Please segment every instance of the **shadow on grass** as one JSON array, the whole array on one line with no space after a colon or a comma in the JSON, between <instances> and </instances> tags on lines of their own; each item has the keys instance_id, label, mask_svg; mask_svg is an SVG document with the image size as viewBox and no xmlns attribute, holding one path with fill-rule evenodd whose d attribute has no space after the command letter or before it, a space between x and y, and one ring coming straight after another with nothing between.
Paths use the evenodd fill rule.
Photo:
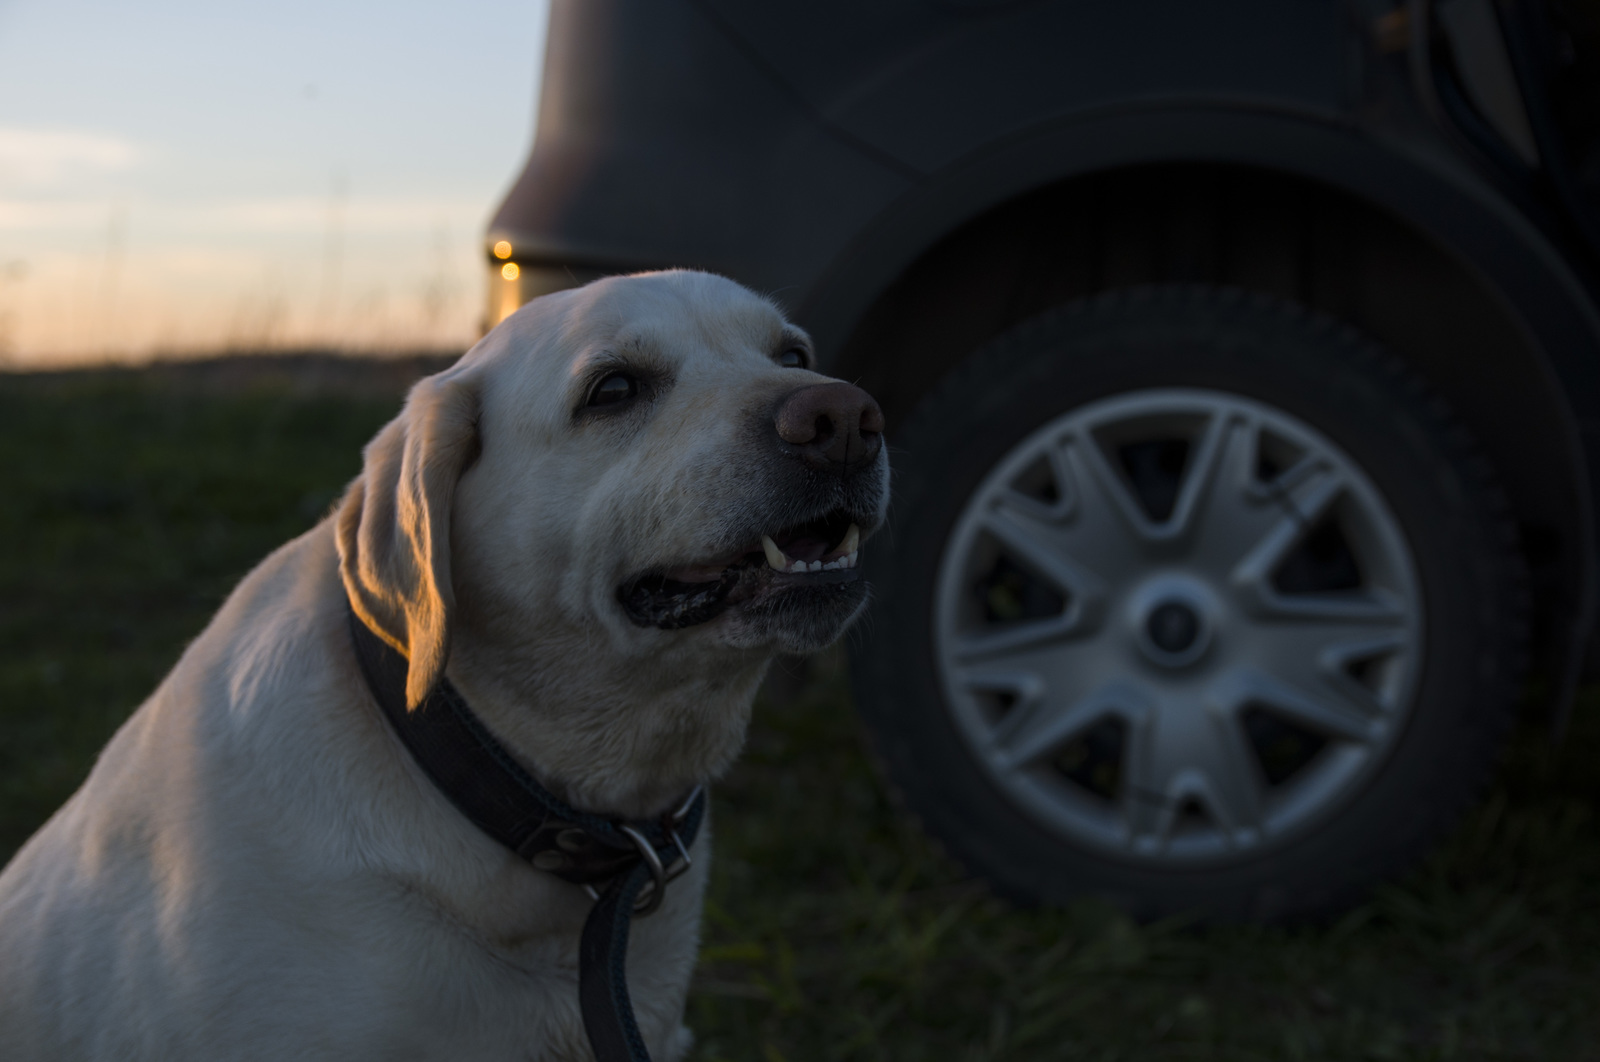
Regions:
<instances>
[{"instance_id":1,"label":"shadow on grass","mask_svg":"<svg viewBox=\"0 0 1600 1062\"><path fill-rule=\"evenodd\" d=\"M891 804L863 754L838 653L815 660L805 681L775 681L758 707L746 757L715 791L716 864L690 1012L701 1062L755 1060L1221 1059L1600 1059L1600 920L1592 911L1600 883L1600 833L1593 814L1600 791L1600 690L1587 690L1570 739L1553 749L1533 727L1518 736L1488 798L1421 867L1333 926L1295 930L1138 925L1094 903L1056 911L1021 911L995 900L946 861ZM196 388L129 373L0 381L0 817L0 859L6 858L80 782L108 736L156 684L241 575L272 548L315 523L359 467L361 445L399 406L398 375L383 385L307 389L271 376Z\"/></svg>"}]
</instances>

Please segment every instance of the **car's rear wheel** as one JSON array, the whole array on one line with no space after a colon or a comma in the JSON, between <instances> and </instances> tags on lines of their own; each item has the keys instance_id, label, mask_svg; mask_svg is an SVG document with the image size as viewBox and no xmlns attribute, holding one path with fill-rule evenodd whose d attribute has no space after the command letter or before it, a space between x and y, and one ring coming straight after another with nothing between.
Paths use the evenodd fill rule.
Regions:
<instances>
[{"instance_id":1,"label":"car's rear wheel","mask_svg":"<svg viewBox=\"0 0 1600 1062\"><path fill-rule=\"evenodd\" d=\"M882 600L853 661L861 710L892 779L928 827L959 858L1013 897L1047 901L1099 893L1145 916L1195 910L1232 918L1282 918L1332 913L1425 849L1483 783L1509 720L1523 654L1523 577L1499 490L1445 410L1395 361L1348 329L1287 304L1220 289L1169 288L1114 294L1043 314L975 354L930 396L895 441L899 452L892 544L869 562Z\"/></svg>"}]
</instances>

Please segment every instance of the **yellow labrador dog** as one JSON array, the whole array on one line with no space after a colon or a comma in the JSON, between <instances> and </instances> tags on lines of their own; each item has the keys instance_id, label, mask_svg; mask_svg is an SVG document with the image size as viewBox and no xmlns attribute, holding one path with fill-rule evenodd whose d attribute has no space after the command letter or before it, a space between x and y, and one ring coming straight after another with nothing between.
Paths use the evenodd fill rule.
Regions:
<instances>
[{"instance_id":1,"label":"yellow labrador dog","mask_svg":"<svg viewBox=\"0 0 1600 1062\"><path fill-rule=\"evenodd\" d=\"M885 515L888 481L880 412L865 392L814 373L809 341L767 301L720 277L680 271L608 279L528 304L447 371L416 384L401 414L368 444L364 470L329 518L274 553L246 577L163 683L110 742L86 782L0 874L0 1059L590 1059L579 999L579 944L594 892L511 849L470 822L400 738L354 648L358 629L399 663L393 691L402 717L451 687L513 762L573 810L610 821L657 821L731 763L741 747L753 696L773 653L811 651L835 639L865 605L856 551ZM695 954L710 832L691 842L692 868L655 898L660 911L634 921L625 974L642 1041L657 1062L682 1058L691 1040L681 1021Z\"/></svg>"}]
</instances>

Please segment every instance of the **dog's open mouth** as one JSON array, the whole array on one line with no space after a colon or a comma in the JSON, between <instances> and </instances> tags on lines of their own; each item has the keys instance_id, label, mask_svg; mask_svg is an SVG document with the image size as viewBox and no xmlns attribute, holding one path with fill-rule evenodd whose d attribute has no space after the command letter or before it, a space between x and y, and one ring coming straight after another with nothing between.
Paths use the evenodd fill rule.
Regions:
<instances>
[{"instance_id":1,"label":"dog's open mouth","mask_svg":"<svg viewBox=\"0 0 1600 1062\"><path fill-rule=\"evenodd\" d=\"M762 534L742 549L709 562L648 572L632 578L619 588L618 597L631 620L639 625L675 630L707 622L735 603L751 599L771 589L850 582L856 580L861 530L852 515L841 509L805 523Z\"/></svg>"}]
</instances>

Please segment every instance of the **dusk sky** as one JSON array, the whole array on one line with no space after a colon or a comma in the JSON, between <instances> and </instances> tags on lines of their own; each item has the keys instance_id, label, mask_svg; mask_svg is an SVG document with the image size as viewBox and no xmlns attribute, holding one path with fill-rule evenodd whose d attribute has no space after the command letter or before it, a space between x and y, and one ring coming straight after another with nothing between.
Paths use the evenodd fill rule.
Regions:
<instances>
[{"instance_id":1,"label":"dusk sky","mask_svg":"<svg viewBox=\"0 0 1600 1062\"><path fill-rule=\"evenodd\" d=\"M412 0L258 4L152 0L134 4L73 0L0 0L0 361L16 366L211 352L221 348L332 346L359 349L463 348L476 338L485 297L481 232L529 149L548 7L543 1L422 3Z\"/></svg>"}]
</instances>

